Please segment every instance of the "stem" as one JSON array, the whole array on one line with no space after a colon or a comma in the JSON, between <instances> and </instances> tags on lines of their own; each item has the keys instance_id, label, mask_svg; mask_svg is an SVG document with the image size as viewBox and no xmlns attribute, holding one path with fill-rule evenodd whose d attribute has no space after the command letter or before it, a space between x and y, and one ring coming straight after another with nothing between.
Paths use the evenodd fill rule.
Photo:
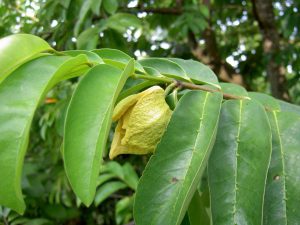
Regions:
<instances>
[{"instance_id":1,"label":"stem","mask_svg":"<svg viewBox=\"0 0 300 225\"><path fill-rule=\"evenodd\" d=\"M138 79L144 79L148 80L157 81L161 83L172 83L176 84L173 86L178 87L180 87L193 90L201 90L209 92L217 92L222 93L224 98L227 99L250 99L249 97L245 96L241 96L233 95L228 93L224 93L220 90L217 90L209 88L205 86L197 85L192 83L186 82L181 81L165 77L158 77L146 75L139 75L135 74L133 77L133 78Z\"/></svg>"}]
</instances>

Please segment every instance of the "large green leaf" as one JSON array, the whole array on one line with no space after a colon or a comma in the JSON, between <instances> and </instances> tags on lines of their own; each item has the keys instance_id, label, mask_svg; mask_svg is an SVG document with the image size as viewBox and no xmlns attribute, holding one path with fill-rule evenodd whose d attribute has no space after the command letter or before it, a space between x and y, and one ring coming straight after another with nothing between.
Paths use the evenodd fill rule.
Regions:
<instances>
[{"instance_id":1,"label":"large green leaf","mask_svg":"<svg viewBox=\"0 0 300 225\"><path fill-rule=\"evenodd\" d=\"M157 147L155 154L151 158L139 182L136 194L134 209L134 216L137 225L163 225L176 225L180 224L183 218L199 182L215 139L222 98L221 93L213 93L198 91L190 91L181 98L172 116L166 131Z\"/></svg>"},{"instance_id":2,"label":"large green leaf","mask_svg":"<svg viewBox=\"0 0 300 225\"><path fill-rule=\"evenodd\" d=\"M182 67L176 63L167 59L161 58L149 58L145 59L142 59L138 61L141 65L147 67L152 68L158 71L159 71L159 73L165 76L173 78L180 80L187 81L191 81Z\"/></svg>"},{"instance_id":3,"label":"large green leaf","mask_svg":"<svg viewBox=\"0 0 300 225\"><path fill-rule=\"evenodd\" d=\"M260 104L251 100L230 100L224 103L222 107L216 142L214 147L208 164L209 178L209 183L211 198L211 204L213 224L223 225L234 224L261 224L266 177L271 155L271 130L266 113Z\"/></svg>"},{"instance_id":4,"label":"large green leaf","mask_svg":"<svg viewBox=\"0 0 300 225\"><path fill-rule=\"evenodd\" d=\"M176 63L182 67L185 71L188 77L190 77L193 82L197 84L209 84L214 86L220 89L219 83L217 77L211 69L203 64L197 61L193 60L185 60L176 58L172 58L168 60L170 60Z\"/></svg>"},{"instance_id":5,"label":"large green leaf","mask_svg":"<svg viewBox=\"0 0 300 225\"><path fill-rule=\"evenodd\" d=\"M300 143L300 117L294 113L273 111L269 113L269 116L272 129L272 157L268 173L268 179L267 177L264 211L264 224L276 224L280 225L291 224L298 224L300 220L300 210L299 206L300 200L300 169L299 165L300 153L299 149Z\"/></svg>"},{"instance_id":6,"label":"large green leaf","mask_svg":"<svg viewBox=\"0 0 300 225\"><path fill-rule=\"evenodd\" d=\"M0 76L0 83L15 69L23 63L31 59L38 54L45 51L52 49L47 42L40 38L39 37L27 34L18 34L14 35L8 36L7 37L0 39L0 69L1 67Z\"/></svg>"},{"instance_id":7,"label":"large green leaf","mask_svg":"<svg viewBox=\"0 0 300 225\"><path fill-rule=\"evenodd\" d=\"M112 66L104 64L97 65L88 72L78 85L73 95L69 106L65 125L64 142L64 157L65 169L71 185L75 193L85 205L91 205L95 194L102 156L111 122L111 116L114 104L126 80L133 72L133 59L127 65L124 71Z\"/></svg>"},{"instance_id":8,"label":"large green leaf","mask_svg":"<svg viewBox=\"0 0 300 225\"><path fill-rule=\"evenodd\" d=\"M0 86L0 103L1 107L0 114L0 191L0 204L13 209L20 213L23 213L25 206L22 195L20 184L23 160L27 145L30 127L35 110L45 94L52 86L63 78L66 74L71 75L80 66L86 63L86 57L82 55L74 58L63 56L46 56L38 58L26 63L16 70L8 77L3 82Z\"/></svg>"}]
</instances>

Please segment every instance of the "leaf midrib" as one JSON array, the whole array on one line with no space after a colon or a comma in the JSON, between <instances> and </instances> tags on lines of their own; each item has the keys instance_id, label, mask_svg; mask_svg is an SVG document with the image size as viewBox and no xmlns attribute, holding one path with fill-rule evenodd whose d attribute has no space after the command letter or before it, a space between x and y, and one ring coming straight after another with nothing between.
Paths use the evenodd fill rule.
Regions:
<instances>
[{"instance_id":1,"label":"leaf midrib","mask_svg":"<svg viewBox=\"0 0 300 225\"><path fill-rule=\"evenodd\" d=\"M287 201L286 194L286 175L285 170L284 155L282 143L282 139L281 138L279 126L276 111L273 111L274 121L275 119L276 130L278 137L280 149L281 159L282 167L283 185L283 190L284 188L283 194L284 210L284 214L285 224L289 224L287 222L287 218L286 214L287 210L286 201Z\"/></svg>"}]
</instances>

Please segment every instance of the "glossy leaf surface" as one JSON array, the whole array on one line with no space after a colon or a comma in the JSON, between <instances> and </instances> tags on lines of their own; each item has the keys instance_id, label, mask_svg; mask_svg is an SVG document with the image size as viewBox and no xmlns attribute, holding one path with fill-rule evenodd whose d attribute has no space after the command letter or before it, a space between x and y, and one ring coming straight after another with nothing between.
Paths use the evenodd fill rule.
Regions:
<instances>
[{"instance_id":1,"label":"glossy leaf surface","mask_svg":"<svg viewBox=\"0 0 300 225\"><path fill-rule=\"evenodd\" d=\"M271 131L267 116L262 106L258 103L254 101L244 100L228 100L222 106L220 119L216 141L208 164L209 180L211 199L212 219L214 224L262 224L262 215L266 177L271 155Z\"/></svg>"},{"instance_id":2,"label":"glossy leaf surface","mask_svg":"<svg viewBox=\"0 0 300 225\"><path fill-rule=\"evenodd\" d=\"M23 63L29 60L36 55L42 52L52 49L47 42L40 38L39 37L27 34L17 34L15 35L11 35L4 38L0 39L0 69L1 67L0 76L0 83L15 69Z\"/></svg>"},{"instance_id":3,"label":"glossy leaf surface","mask_svg":"<svg viewBox=\"0 0 300 225\"><path fill-rule=\"evenodd\" d=\"M100 56L104 61L106 63L117 67L121 69L124 69L125 67L132 58L130 56L123 52L119 50L115 49L103 48L104 49L99 49L91 51L93 52ZM135 69L141 72L144 72L144 70L142 66L137 62L135 60L134 65L135 63Z\"/></svg>"},{"instance_id":4,"label":"glossy leaf surface","mask_svg":"<svg viewBox=\"0 0 300 225\"><path fill-rule=\"evenodd\" d=\"M180 224L185 214L191 199L200 181L202 173L206 165L207 160L215 139L222 97L221 93L213 93L198 91L191 91L184 95L180 100L172 116L166 131L157 147L156 151L149 161L139 182L135 200L134 211L135 221L137 225L162 225L175 225Z\"/></svg>"},{"instance_id":5,"label":"glossy leaf surface","mask_svg":"<svg viewBox=\"0 0 300 225\"><path fill-rule=\"evenodd\" d=\"M183 68L176 63L167 59L161 58L149 58L145 59L142 59L138 61L141 65L147 67L152 68L156 70L161 74L165 76L181 80L186 81L190 81L190 79L187 75Z\"/></svg>"},{"instance_id":6,"label":"glossy leaf surface","mask_svg":"<svg viewBox=\"0 0 300 225\"><path fill-rule=\"evenodd\" d=\"M274 111L269 113L269 116L272 129L272 157L268 173L268 179L267 177L264 211L264 224L276 224L280 225L291 224L297 224L300 220L300 210L299 206L300 198L300 172L299 165L300 153L299 149L300 143L300 117L293 113L285 112L278 112Z\"/></svg>"},{"instance_id":7,"label":"glossy leaf surface","mask_svg":"<svg viewBox=\"0 0 300 225\"><path fill-rule=\"evenodd\" d=\"M28 140L31 122L35 111L39 103L47 91L67 74L72 73L73 69L86 63L86 57L80 56L75 58L56 56L44 56L26 63L12 73L0 86L0 103L1 107L0 114L0 178L0 204L11 208L20 213L24 212L25 206L22 195L20 182L23 162Z\"/></svg>"},{"instance_id":8,"label":"glossy leaf surface","mask_svg":"<svg viewBox=\"0 0 300 225\"><path fill-rule=\"evenodd\" d=\"M188 77L190 77L193 82L197 84L209 84L218 88L220 88L218 80L216 76L212 70L207 66L197 61L193 60L185 60L177 58L171 58L169 60L174 62L181 66L185 71Z\"/></svg>"},{"instance_id":9,"label":"glossy leaf surface","mask_svg":"<svg viewBox=\"0 0 300 225\"><path fill-rule=\"evenodd\" d=\"M112 66L104 64L97 65L88 72L78 85L73 95L69 106L65 125L64 142L64 155L65 169L70 182L73 189L76 194L85 205L91 205L95 194L102 156L111 122L111 114L117 97L123 87L126 80L133 72L133 60L131 60L126 67L124 71Z\"/></svg>"}]
</instances>

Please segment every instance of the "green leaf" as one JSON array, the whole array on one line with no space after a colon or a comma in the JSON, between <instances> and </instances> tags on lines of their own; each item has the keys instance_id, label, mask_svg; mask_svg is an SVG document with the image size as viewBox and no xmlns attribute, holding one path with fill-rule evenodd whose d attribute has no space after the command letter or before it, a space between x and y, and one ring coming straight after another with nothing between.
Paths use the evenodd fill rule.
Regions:
<instances>
[{"instance_id":1,"label":"green leaf","mask_svg":"<svg viewBox=\"0 0 300 225\"><path fill-rule=\"evenodd\" d=\"M101 58L101 57L94 53L89 51L81 50L67 50L69 51L65 51L61 52L63 53L70 56L74 57L79 55L82 54L86 55L89 61L93 63L94 64L103 64L104 62Z\"/></svg>"},{"instance_id":2,"label":"green leaf","mask_svg":"<svg viewBox=\"0 0 300 225\"><path fill-rule=\"evenodd\" d=\"M209 84L216 87L220 90L220 86L217 78L213 71L207 66L197 61L191 60L186 60L175 58L168 59L176 63L184 69L188 77L190 77L194 84Z\"/></svg>"},{"instance_id":3,"label":"green leaf","mask_svg":"<svg viewBox=\"0 0 300 225\"><path fill-rule=\"evenodd\" d=\"M280 110L280 106L277 100L271 96L266 94L255 92L248 92L248 96L252 99L253 99L259 102L265 107L271 110Z\"/></svg>"},{"instance_id":4,"label":"green leaf","mask_svg":"<svg viewBox=\"0 0 300 225\"><path fill-rule=\"evenodd\" d=\"M108 134L110 127L113 107L120 92L123 87L126 80L133 72L133 60L130 60L124 71L122 71L112 66L103 64L97 65L88 72L78 85L72 97L68 110L65 124L64 143L64 157L65 169L71 185L75 193L85 205L91 205L95 194L97 183L97 178L99 174L102 157L102 153L105 147Z\"/></svg>"},{"instance_id":5,"label":"green leaf","mask_svg":"<svg viewBox=\"0 0 300 225\"><path fill-rule=\"evenodd\" d=\"M80 29L88 12L90 9L91 1L88 0L84 1L83 2L80 9L78 21L77 19L74 29L74 33L76 37L78 36Z\"/></svg>"},{"instance_id":6,"label":"green leaf","mask_svg":"<svg viewBox=\"0 0 300 225\"><path fill-rule=\"evenodd\" d=\"M292 112L297 114L300 115L300 106L298 105L291 104L287 102L280 100L277 101L279 102L281 109L281 111L286 112Z\"/></svg>"},{"instance_id":7,"label":"green leaf","mask_svg":"<svg viewBox=\"0 0 300 225\"><path fill-rule=\"evenodd\" d=\"M157 70L161 74L168 77L174 78L179 80L188 81L190 82L191 81L189 77L187 75L183 68L176 63L173 62L167 59L161 58L150 58L146 59L142 59L138 61L142 66L153 68Z\"/></svg>"},{"instance_id":8,"label":"green leaf","mask_svg":"<svg viewBox=\"0 0 300 225\"><path fill-rule=\"evenodd\" d=\"M197 225L201 224L208 225L210 224L210 219L208 214L206 210L204 198L200 193L198 190L196 190L189 206L188 210L188 214L190 225Z\"/></svg>"},{"instance_id":9,"label":"green leaf","mask_svg":"<svg viewBox=\"0 0 300 225\"><path fill-rule=\"evenodd\" d=\"M91 51L93 52L100 56L104 61L107 64L112 65L121 69L124 69L125 67L132 58L130 56L123 52L119 50L115 49L103 48L104 49L99 49ZM144 69L143 68L139 63L135 61L135 70L144 73Z\"/></svg>"},{"instance_id":10,"label":"green leaf","mask_svg":"<svg viewBox=\"0 0 300 225\"><path fill-rule=\"evenodd\" d=\"M126 13L116 13L108 18L106 26L117 31L123 34L124 33L130 28L134 28L136 29L141 28L141 22L139 18L132 14Z\"/></svg>"},{"instance_id":11,"label":"green leaf","mask_svg":"<svg viewBox=\"0 0 300 225\"><path fill-rule=\"evenodd\" d=\"M299 165L300 153L299 149L300 143L300 117L294 113L286 112L278 112L274 111L269 113L269 117L272 129L272 157L268 173L264 206L264 224L276 224L280 225L287 224L297 224L300 220L300 210L299 206L300 194L300 178L299 180L300 169Z\"/></svg>"},{"instance_id":12,"label":"green leaf","mask_svg":"<svg viewBox=\"0 0 300 225\"><path fill-rule=\"evenodd\" d=\"M99 186L106 182L107 181L111 179L116 177L116 175L114 174L108 173L104 173L106 174L102 174L98 177L97 182L97 186Z\"/></svg>"},{"instance_id":13,"label":"green leaf","mask_svg":"<svg viewBox=\"0 0 300 225\"><path fill-rule=\"evenodd\" d=\"M100 9L102 2L102 0L89 0L91 1L90 6L90 10L91 8L92 12L98 16L100 15Z\"/></svg>"},{"instance_id":14,"label":"green leaf","mask_svg":"<svg viewBox=\"0 0 300 225\"><path fill-rule=\"evenodd\" d=\"M1 67L0 76L0 83L14 70L19 66L29 60L37 56L39 53L47 51L52 50L52 49L48 43L42 39L33 35L27 34L14 34L16 35L11 35L4 38L0 39L0 69Z\"/></svg>"},{"instance_id":15,"label":"green leaf","mask_svg":"<svg viewBox=\"0 0 300 225\"><path fill-rule=\"evenodd\" d=\"M110 14L114 14L117 11L118 7L118 0L103 0L103 6L106 12Z\"/></svg>"},{"instance_id":16,"label":"green leaf","mask_svg":"<svg viewBox=\"0 0 300 225\"><path fill-rule=\"evenodd\" d=\"M239 85L231 83L220 83L221 88L223 93L232 94L232 95L241 96L246 96L247 98L248 94L248 93L245 88Z\"/></svg>"},{"instance_id":17,"label":"green leaf","mask_svg":"<svg viewBox=\"0 0 300 225\"><path fill-rule=\"evenodd\" d=\"M64 78L66 74L74 74L78 67L87 62L86 57L82 55L75 58L71 58L66 56L46 56L35 59L23 65L13 72L0 86L0 103L1 107L0 120L0 184L0 204L11 208L20 213L24 212L25 206L21 190L21 177L23 161L27 146L31 122L35 111L39 103L49 89L59 81Z\"/></svg>"},{"instance_id":18,"label":"green leaf","mask_svg":"<svg viewBox=\"0 0 300 225\"><path fill-rule=\"evenodd\" d=\"M97 206L99 205L114 193L118 191L127 187L127 185L122 182L118 181L114 181L106 183L104 185L100 186L96 193L95 199L94 202L95 206Z\"/></svg>"},{"instance_id":19,"label":"green leaf","mask_svg":"<svg viewBox=\"0 0 300 225\"><path fill-rule=\"evenodd\" d=\"M266 113L261 105L255 101L247 100L228 100L222 106L220 119L216 141L208 165L209 183L211 198L212 219L214 224L261 224L262 220L263 201L265 188L266 177L271 155L271 130Z\"/></svg>"},{"instance_id":20,"label":"green leaf","mask_svg":"<svg viewBox=\"0 0 300 225\"><path fill-rule=\"evenodd\" d=\"M129 196L131 197L125 197L120 200L116 203L115 212L115 219L117 224L125 224L129 222L129 221L132 217L132 211L134 199L134 196Z\"/></svg>"},{"instance_id":21,"label":"green leaf","mask_svg":"<svg viewBox=\"0 0 300 225\"><path fill-rule=\"evenodd\" d=\"M125 163L123 166L124 180L123 180L128 186L134 190L136 190L138 183L139 178L134 169L130 163Z\"/></svg>"},{"instance_id":22,"label":"green leaf","mask_svg":"<svg viewBox=\"0 0 300 225\"><path fill-rule=\"evenodd\" d=\"M98 27L92 27L85 30L81 33L80 34L77 38L77 40L76 45L77 49L90 50L95 49L99 40L99 34L100 32Z\"/></svg>"},{"instance_id":23,"label":"green leaf","mask_svg":"<svg viewBox=\"0 0 300 225\"><path fill-rule=\"evenodd\" d=\"M134 209L134 214L135 220L138 225L162 225L176 225L180 224L189 205L191 199L200 181L202 173L206 166L207 160L214 142L216 134L222 96L220 93L213 93L198 91L190 91L181 98L172 116L166 131L157 147L155 153L150 159L139 182L136 194Z\"/></svg>"}]
</instances>

